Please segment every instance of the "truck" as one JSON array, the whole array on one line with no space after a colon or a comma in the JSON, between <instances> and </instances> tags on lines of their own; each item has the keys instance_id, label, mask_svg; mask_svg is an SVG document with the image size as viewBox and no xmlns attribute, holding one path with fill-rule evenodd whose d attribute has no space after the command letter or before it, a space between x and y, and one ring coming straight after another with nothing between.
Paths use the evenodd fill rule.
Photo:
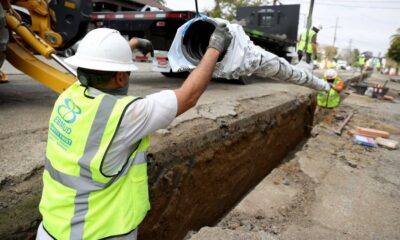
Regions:
<instances>
[{"instance_id":1,"label":"truck","mask_svg":"<svg viewBox=\"0 0 400 240\"><path fill-rule=\"evenodd\" d=\"M105 27L117 29L128 38L136 36L148 39L152 42L155 50L155 55L152 61L152 70L161 73L166 76L176 77L177 76L185 76L188 74L184 72L175 73L171 71L168 60L168 51L171 45L177 30L182 24L196 16L195 12L189 11L153 11L151 12L124 12L92 13L91 18L92 24L96 27ZM252 7L240 7L237 11L237 19L240 24L243 24L244 29L254 43L275 54L286 59L290 62L295 50L297 40L300 5L297 4L293 5L266 6ZM147 61L151 60L147 56L135 55L134 58L140 61ZM244 84L249 83L249 80L240 78L240 82Z\"/></svg>"},{"instance_id":2,"label":"truck","mask_svg":"<svg viewBox=\"0 0 400 240\"><path fill-rule=\"evenodd\" d=\"M289 63L295 55L295 51L297 42L300 8L300 4L294 4L290 5L275 5L251 7L242 7L238 8L236 16L237 21L242 25L246 33L255 44L258 45L266 50L286 59Z\"/></svg>"},{"instance_id":3,"label":"truck","mask_svg":"<svg viewBox=\"0 0 400 240\"><path fill-rule=\"evenodd\" d=\"M187 21L195 17L195 12L189 11L148 11L144 12L140 11L127 11L123 12L95 12L91 14L91 24L95 27L103 27L112 28L117 30L128 39L135 37L145 38L151 41L155 50L153 59L139 54L134 54L134 60L141 61L152 61L152 70L161 73L166 76L178 76L183 74L181 73L172 73L168 63L168 52L178 28Z\"/></svg>"},{"instance_id":4,"label":"truck","mask_svg":"<svg viewBox=\"0 0 400 240\"><path fill-rule=\"evenodd\" d=\"M155 50L155 55L152 61L152 69L167 76L184 76L188 73L172 73L168 61L168 51L178 28L187 21L195 17L197 13L190 11L140 11L92 12L92 1L71 1L67 0L49 1L31 1L38 4L29 4L29 2L16 2L19 6L28 10L29 14L22 13L8 0L0 0L0 68L6 58L10 63L23 72L57 92L62 92L76 80L76 72L67 65L57 56L58 52L65 50L72 46L84 36L89 28L106 27L117 29L128 38L135 36L149 39L153 43ZM237 20L244 23L244 29L254 43L273 53L290 61L296 45L300 5L280 5L278 6L243 7L237 10ZM33 53L42 55L49 59L53 59L65 68L70 74L65 73L54 68L34 57ZM146 61L151 60L146 56L135 55L135 60ZM0 80L6 80L7 76L0 71Z\"/></svg>"}]
</instances>

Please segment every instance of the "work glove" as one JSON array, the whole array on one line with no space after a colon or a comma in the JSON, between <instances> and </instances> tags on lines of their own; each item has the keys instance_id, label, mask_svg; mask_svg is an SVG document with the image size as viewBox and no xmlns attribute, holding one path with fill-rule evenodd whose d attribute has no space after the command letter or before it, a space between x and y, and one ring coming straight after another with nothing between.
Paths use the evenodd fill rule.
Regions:
<instances>
[{"instance_id":1,"label":"work glove","mask_svg":"<svg viewBox=\"0 0 400 240\"><path fill-rule=\"evenodd\" d=\"M151 55L151 57L154 57L154 51L152 43L148 40L147 39L137 38L137 42L136 49L138 49L144 56L148 54L149 52Z\"/></svg>"},{"instance_id":2,"label":"work glove","mask_svg":"<svg viewBox=\"0 0 400 240\"><path fill-rule=\"evenodd\" d=\"M210 38L208 48L213 48L217 50L220 54L226 51L230 44L232 40L232 35L227 27L225 23L222 23L217 26L214 31Z\"/></svg>"}]
</instances>

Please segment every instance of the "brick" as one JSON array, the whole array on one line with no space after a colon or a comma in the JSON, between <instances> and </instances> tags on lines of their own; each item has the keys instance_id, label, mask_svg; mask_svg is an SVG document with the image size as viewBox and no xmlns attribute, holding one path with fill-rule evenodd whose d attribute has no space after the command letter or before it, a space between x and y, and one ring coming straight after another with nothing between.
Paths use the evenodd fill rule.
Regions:
<instances>
[{"instance_id":1,"label":"brick","mask_svg":"<svg viewBox=\"0 0 400 240\"><path fill-rule=\"evenodd\" d=\"M358 135L360 135L368 137L376 138L378 137L389 138L390 135L389 132L374 129L359 127L357 127L356 130Z\"/></svg>"}]
</instances>

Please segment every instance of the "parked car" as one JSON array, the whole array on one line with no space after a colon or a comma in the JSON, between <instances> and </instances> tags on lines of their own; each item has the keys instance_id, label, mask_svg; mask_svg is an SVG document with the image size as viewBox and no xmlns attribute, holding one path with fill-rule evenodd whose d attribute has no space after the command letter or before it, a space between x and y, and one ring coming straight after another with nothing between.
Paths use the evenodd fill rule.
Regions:
<instances>
[{"instance_id":1,"label":"parked car","mask_svg":"<svg viewBox=\"0 0 400 240\"><path fill-rule=\"evenodd\" d=\"M337 62L336 69L341 70L346 70L346 69L348 65L347 61L343 60L338 60Z\"/></svg>"}]
</instances>

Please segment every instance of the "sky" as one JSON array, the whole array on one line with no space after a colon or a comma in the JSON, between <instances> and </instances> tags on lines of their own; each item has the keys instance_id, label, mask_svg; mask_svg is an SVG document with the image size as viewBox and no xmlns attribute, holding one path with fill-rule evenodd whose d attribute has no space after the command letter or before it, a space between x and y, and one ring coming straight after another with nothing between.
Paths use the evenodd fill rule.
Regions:
<instances>
[{"instance_id":1,"label":"sky","mask_svg":"<svg viewBox=\"0 0 400 240\"><path fill-rule=\"evenodd\" d=\"M351 40L351 49L358 48L361 52L368 51L372 51L376 57L381 52L381 56L385 54L390 45L390 38L400 26L400 0L315 0L313 15L313 23L317 22L323 25L323 30L318 33L318 44L328 44L332 45L333 41L336 18L338 18L338 24L336 41L335 46L341 48L349 48ZM299 34L305 27L305 20L308 13L310 0L280 0L284 4L301 4L299 24ZM194 0L165 0L168 7L174 10L195 10L195 5ZM214 7L214 0L198 0L199 7L200 11Z\"/></svg>"}]
</instances>

